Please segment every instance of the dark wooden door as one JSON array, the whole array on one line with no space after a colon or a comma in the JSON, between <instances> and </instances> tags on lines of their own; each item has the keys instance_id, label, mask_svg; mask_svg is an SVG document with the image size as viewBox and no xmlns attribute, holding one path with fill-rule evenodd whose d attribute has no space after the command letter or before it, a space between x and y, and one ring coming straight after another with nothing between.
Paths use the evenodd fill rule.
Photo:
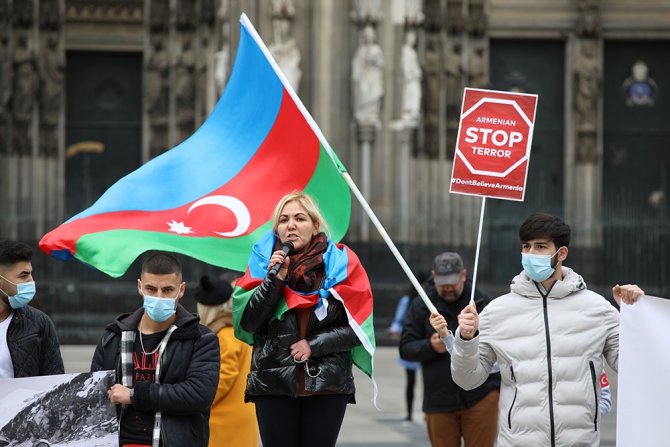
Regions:
<instances>
[{"instance_id":1,"label":"dark wooden door","mask_svg":"<svg viewBox=\"0 0 670 447\"><path fill-rule=\"evenodd\" d=\"M523 220L532 212L543 211L562 216L563 208L564 108L564 43L560 41L538 41L495 39L490 42L490 79L492 88L496 90L525 92L539 95L525 197L523 202L494 199L487 199L485 220L486 244L480 257L480 267L484 269L485 279L495 285L505 285L521 270L520 255L521 248L518 236L518 229Z\"/></svg>"},{"instance_id":2,"label":"dark wooden door","mask_svg":"<svg viewBox=\"0 0 670 447\"><path fill-rule=\"evenodd\" d=\"M119 179L141 165L141 104L142 92L141 77L142 57L140 53L86 52L73 52L67 52L66 201L67 216L71 217L94 203L106 189Z\"/></svg>"},{"instance_id":3,"label":"dark wooden door","mask_svg":"<svg viewBox=\"0 0 670 447\"><path fill-rule=\"evenodd\" d=\"M606 41L604 49L604 86L603 222L605 277L609 284L628 282L637 283L650 292L668 296L670 292L670 262L667 255L670 250L670 211L668 200L670 177L670 66L670 42L638 41Z\"/></svg>"}]
</instances>

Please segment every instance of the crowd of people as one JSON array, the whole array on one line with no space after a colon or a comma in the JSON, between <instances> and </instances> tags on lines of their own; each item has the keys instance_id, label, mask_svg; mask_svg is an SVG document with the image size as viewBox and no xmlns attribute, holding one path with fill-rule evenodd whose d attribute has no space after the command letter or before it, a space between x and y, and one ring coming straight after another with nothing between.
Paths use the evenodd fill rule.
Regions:
<instances>
[{"instance_id":1,"label":"crowd of people","mask_svg":"<svg viewBox=\"0 0 670 447\"><path fill-rule=\"evenodd\" d=\"M116 318L103 330L91 362L91 371L115 370L115 383L108 391L108 399L116 405L119 422L119 446L136 447L170 445L187 446L335 446L348 404L355 402L354 365L361 367L352 353L367 343L347 306L354 300L372 300L371 286L354 253L330 239L327 224L311 196L297 191L282 197L274 210L271 232L253 246L246 273L226 271L219 276L204 275L196 288L197 315L179 304L187 291L179 259L169 252L149 252L143 257L137 288L141 306ZM426 294L437 311L433 312L410 290L404 294L389 333L398 340L400 358L407 373L407 421L412 421L415 374L420 369L423 375L423 408L429 440L434 447L473 447L535 445L599 445L601 416L612 407L603 363L616 370L618 362L619 315L606 298L589 290L582 276L565 265L569 252L571 229L559 217L535 212L520 225L521 271L511 282L509 293L493 299L474 285L459 253L446 252L436 255L430 274L421 277ZM60 374L65 373L55 328L49 316L29 304L36 292L30 245L4 239L0 243L0 379ZM633 304L644 292L635 285L614 286L612 291L615 301ZM336 288L343 256L349 264L344 271L362 270L356 287Z\"/></svg>"}]
</instances>

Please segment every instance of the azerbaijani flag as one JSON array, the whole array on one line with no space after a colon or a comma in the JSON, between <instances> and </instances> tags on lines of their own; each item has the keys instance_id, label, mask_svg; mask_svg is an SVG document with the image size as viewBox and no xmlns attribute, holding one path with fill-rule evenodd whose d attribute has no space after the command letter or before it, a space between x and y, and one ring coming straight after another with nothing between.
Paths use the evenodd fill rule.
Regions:
<instances>
[{"instance_id":1,"label":"azerbaijani flag","mask_svg":"<svg viewBox=\"0 0 670 447\"><path fill-rule=\"evenodd\" d=\"M287 81L247 17L242 14L240 39L235 64L224 93L210 116L194 134L185 141L116 182L89 208L78 214L44 236L39 245L45 253L64 260L73 257L114 277L122 276L134 260L145 251L155 249L181 253L218 266L244 270L252 245L271 228L270 219L275 206L284 195L294 190L302 190L315 199L331 229L333 240L340 241L349 226L351 203L349 187L341 174L346 172L313 119Z\"/></svg>"},{"instance_id":2,"label":"azerbaijani flag","mask_svg":"<svg viewBox=\"0 0 670 447\"><path fill-rule=\"evenodd\" d=\"M297 307L304 300L317 301L315 311L317 318L322 319L326 308L324 301L331 295L343 304L350 324L362 344L352 349L352 359L355 365L372 378L374 350L376 346L373 323L373 297L367 274L355 253L343 244L336 244L329 240L327 249L323 256L325 268L325 276L320 289L314 293L313 300L307 295L291 290L288 286L284 286L283 299L275 310L274 318L281 319L287 310ZM241 328L240 322L242 314L257 287L261 284L267 273L269 261L275 242L275 235L270 230L253 246L244 277L237 280L233 296L233 315L235 335L239 339L249 344L254 344L253 335Z\"/></svg>"}]
</instances>

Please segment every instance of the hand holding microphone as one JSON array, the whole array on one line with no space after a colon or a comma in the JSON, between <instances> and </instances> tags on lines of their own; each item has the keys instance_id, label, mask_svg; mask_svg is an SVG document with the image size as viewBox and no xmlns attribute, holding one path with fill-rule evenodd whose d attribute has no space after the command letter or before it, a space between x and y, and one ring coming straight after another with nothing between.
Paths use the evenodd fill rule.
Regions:
<instances>
[{"instance_id":1,"label":"hand holding microphone","mask_svg":"<svg viewBox=\"0 0 670 447\"><path fill-rule=\"evenodd\" d=\"M282 245L280 252L284 254L283 255L280 261L274 263L268 272L267 277L273 280L278 273L286 257L293 251L294 247L293 243L289 241L285 241Z\"/></svg>"}]
</instances>

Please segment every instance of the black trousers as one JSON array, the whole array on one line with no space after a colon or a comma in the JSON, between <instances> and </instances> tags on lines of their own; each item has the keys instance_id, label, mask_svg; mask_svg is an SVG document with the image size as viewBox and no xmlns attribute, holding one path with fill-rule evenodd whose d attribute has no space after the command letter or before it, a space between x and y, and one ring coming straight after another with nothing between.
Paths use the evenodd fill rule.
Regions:
<instances>
[{"instance_id":1,"label":"black trousers","mask_svg":"<svg viewBox=\"0 0 670 447\"><path fill-rule=\"evenodd\" d=\"M343 395L328 394L294 398L279 396L258 396L254 398L257 418L263 447L335 447L346 409L349 396Z\"/></svg>"}]
</instances>

